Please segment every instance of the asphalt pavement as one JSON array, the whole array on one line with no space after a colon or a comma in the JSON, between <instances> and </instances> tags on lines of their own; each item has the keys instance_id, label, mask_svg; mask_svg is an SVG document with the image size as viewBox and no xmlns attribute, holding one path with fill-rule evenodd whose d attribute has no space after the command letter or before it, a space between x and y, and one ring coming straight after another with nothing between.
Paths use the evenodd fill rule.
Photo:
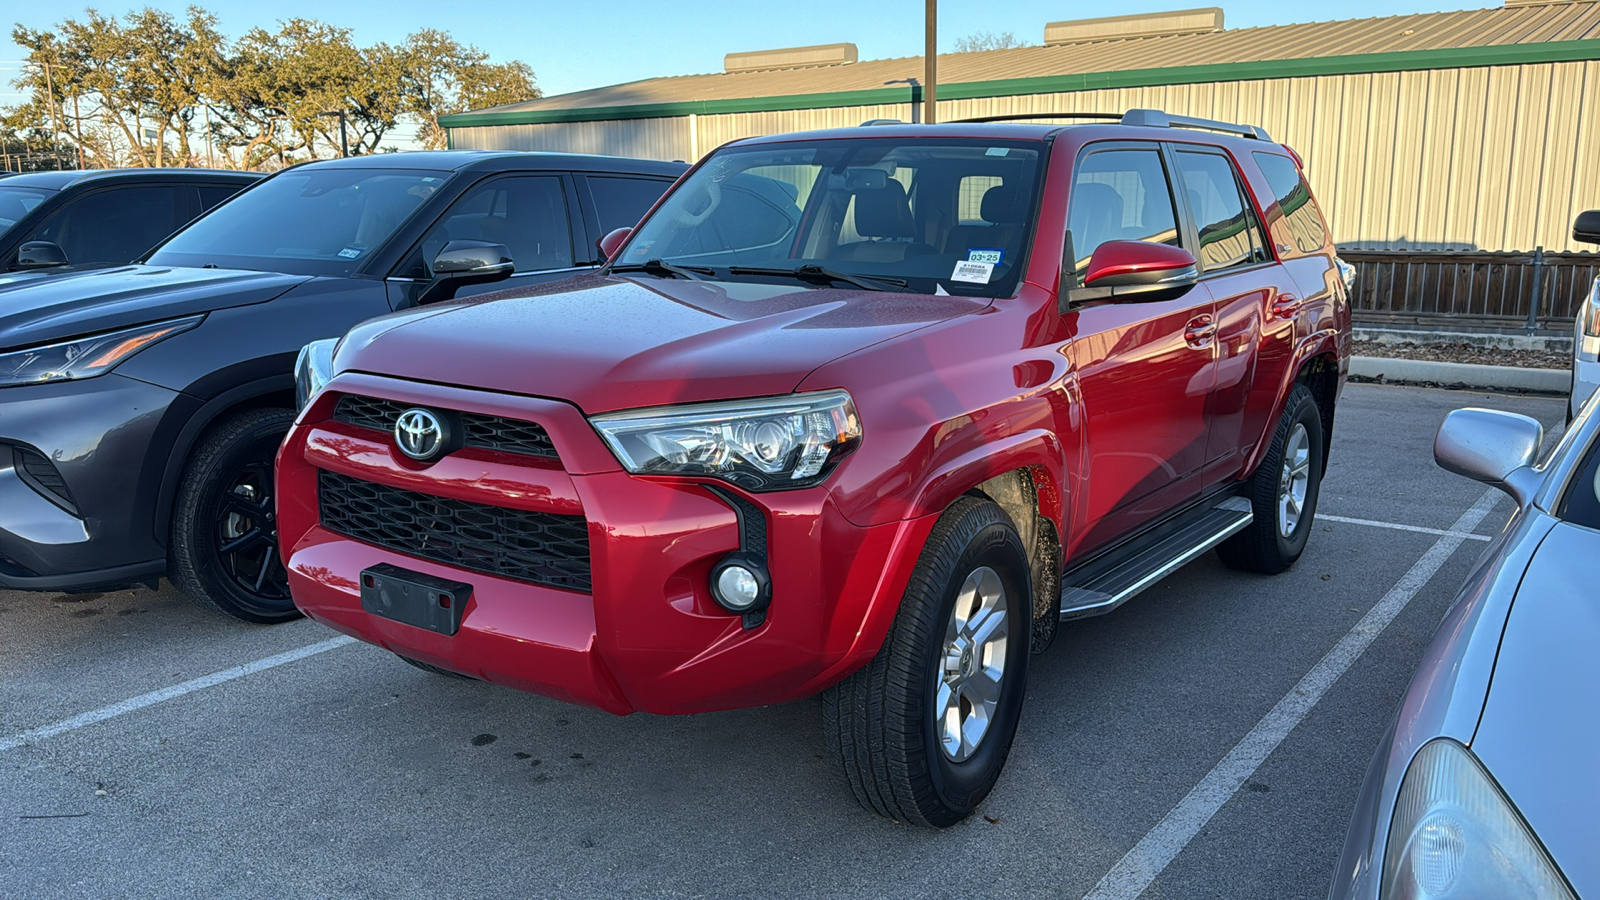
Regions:
<instances>
[{"instance_id":1,"label":"asphalt pavement","mask_svg":"<svg viewBox=\"0 0 1600 900\"><path fill-rule=\"evenodd\" d=\"M1464 535L1447 533L1487 507L1486 488L1433 466L1432 436L1449 409L1472 405L1523 412L1556 427L1564 399L1351 384L1342 398L1315 532L1300 563L1276 578L1233 573L1208 554L1108 616L1065 625L1054 649L1033 661L1023 722L1006 773L977 816L941 833L901 826L860 810L824 755L817 702L690 717L615 716L484 684L431 676L310 622L253 627L201 611L168 587L85 596L0 593L0 897L983 897L1312 898L1324 896L1364 769L1425 646L1475 558L1512 510L1502 499Z\"/></svg>"}]
</instances>

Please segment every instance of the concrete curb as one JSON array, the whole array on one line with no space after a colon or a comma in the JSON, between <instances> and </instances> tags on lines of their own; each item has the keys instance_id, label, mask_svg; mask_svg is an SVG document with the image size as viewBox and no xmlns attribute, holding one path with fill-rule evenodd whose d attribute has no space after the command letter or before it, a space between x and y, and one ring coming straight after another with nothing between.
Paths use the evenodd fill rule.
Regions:
<instances>
[{"instance_id":1,"label":"concrete curb","mask_svg":"<svg viewBox=\"0 0 1600 900\"><path fill-rule=\"evenodd\" d=\"M1350 375L1390 381L1429 382L1446 385L1464 385L1472 387L1527 391L1565 395L1570 392L1572 374L1569 370L1543 369L1388 358L1353 356L1350 361Z\"/></svg>"}]
</instances>

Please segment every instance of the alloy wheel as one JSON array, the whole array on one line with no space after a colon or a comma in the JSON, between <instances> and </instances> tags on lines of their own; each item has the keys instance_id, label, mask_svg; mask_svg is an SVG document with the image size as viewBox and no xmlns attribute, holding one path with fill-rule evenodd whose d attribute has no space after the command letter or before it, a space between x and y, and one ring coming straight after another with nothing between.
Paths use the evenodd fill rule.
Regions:
<instances>
[{"instance_id":1,"label":"alloy wheel","mask_svg":"<svg viewBox=\"0 0 1600 900\"><path fill-rule=\"evenodd\" d=\"M945 638L943 654L936 673L935 698L936 730L942 751L952 762L962 762L972 757L987 734L1000 701L1007 657L1009 602L1003 581L994 569L984 566L970 573L957 594Z\"/></svg>"},{"instance_id":2,"label":"alloy wheel","mask_svg":"<svg viewBox=\"0 0 1600 900\"><path fill-rule=\"evenodd\" d=\"M278 526L273 492L274 476L271 461L259 461L243 465L229 482L218 503L215 526L216 554L221 571L239 589L260 601L282 601L289 597L287 573L278 554Z\"/></svg>"},{"instance_id":3,"label":"alloy wheel","mask_svg":"<svg viewBox=\"0 0 1600 900\"><path fill-rule=\"evenodd\" d=\"M1285 539L1292 537L1298 526L1305 507L1310 482L1311 452L1309 435L1304 425L1297 421L1285 445L1279 487L1277 524L1279 533Z\"/></svg>"}]
</instances>

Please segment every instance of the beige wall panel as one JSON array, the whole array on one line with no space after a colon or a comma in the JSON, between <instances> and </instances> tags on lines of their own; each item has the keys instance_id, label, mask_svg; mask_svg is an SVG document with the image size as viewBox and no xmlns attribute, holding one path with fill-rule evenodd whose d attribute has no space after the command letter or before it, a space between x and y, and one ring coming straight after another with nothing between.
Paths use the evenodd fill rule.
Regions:
<instances>
[{"instance_id":1,"label":"beige wall panel","mask_svg":"<svg viewBox=\"0 0 1600 900\"><path fill-rule=\"evenodd\" d=\"M1409 234L1416 236L1416 240L1439 249L1449 249L1446 224L1448 208L1453 196L1451 181L1450 156L1453 145L1460 79L1459 70L1440 70L1427 73L1429 77L1427 102L1422 112L1422 131L1418 154L1419 177L1415 181L1415 207Z\"/></svg>"},{"instance_id":2,"label":"beige wall panel","mask_svg":"<svg viewBox=\"0 0 1600 900\"><path fill-rule=\"evenodd\" d=\"M478 127L451 129L452 146L458 149L481 149L588 153L664 160L689 159L690 151L688 119L679 117L592 122Z\"/></svg>"},{"instance_id":3,"label":"beige wall panel","mask_svg":"<svg viewBox=\"0 0 1600 900\"><path fill-rule=\"evenodd\" d=\"M1477 189L1483 162L1490 70L1485 68L1462 70L1459 76L1455 123L1452 135L1445 232L1442 241L1453 250L1479 249L1477 226L1480 195Z\"/></svg>"},{"instance_id":4,"label":"beige wall panel","mask_svg":"<svg viewBox=\"0 0 1600 900\"><path fill-rule=\"evenodd\" d=\"M1505 121L1512 126L1512 144L1508 178L1506 182L1506 214L1498 243L1504 246L1530 249L1537 245L1537 212L1540 201L1538 194L1547 147L1546 128L1550 116L1552 66L1525 67L1522 73L1512 114Z\"/></svg>"},{"instance_id":5,"label":"beige wall panel","mask_svg":"<svg viewBox=\"0 0 1600 900\"><path fill-rule=\"evenodd\" d=\"M1569 210L1574 218L1581 211L1600 208L1600 62L1591 61L1584 64L1583 94L1578 107L1579 121L1577 127L1575 178L1572 192L1573 204ZM1570 221L1563 230L1570 242ZM1574 243L1573 248L1581 246Z\"/></svg>"},{"instance_id":6,"label":"beige wall panel","mask_svg":"<svg viewBox=\"0 0 1600 900\"><path fill-rule=\"evenodd\" d=\"M1543 158L1536 188L1537 198L1534 243L1552 250L1552 245L1542 243L1551 235L1560 235L1570 239L1568 231L1576 214L1574 188L1576 168L1586 162L1591 168L1600 163L1592 156L1585 159L1577 157L1579 115L1583 105L1584 63L1563 63L1551 66L1551 87L1549 113L1542 138Z\"/></svg>"},{"instance_id":7,"label":"beige wall panel","mask_svg":"<svg viewBox=\"0 0 1600 900\"><path fill-rule=\"evenodd\" d=\"M1423 202L1424 144L1430 127L1431 71L1401 73L1387 84L1378 84L1378 90L1392 89L1393 115L1379 120L1393 137L1387 185L1377 196L1378 205L1372 220L1372 234L1375 239L1423 242L1418 229L1418 208Z\"/></svg>"},{"instance_id":8,"label":"beige wall panel","mask_svg":"<svg viewBox=\"0 0 1600 900\"><path fill-rule=\"evenodd\" d=\"M1475 249L1494 249L1507 246L1504 241L1505 225L1509 211L1507 186L1512 174L1511 170L1515 132L1513 125L1522 73L1517 67L1491 68L1482 134L1482 157L1477 186L1479 199L1472 240ZM1462 189L1468 189L1471 183L1462 183Z\"/></svg>"}]
</instances>

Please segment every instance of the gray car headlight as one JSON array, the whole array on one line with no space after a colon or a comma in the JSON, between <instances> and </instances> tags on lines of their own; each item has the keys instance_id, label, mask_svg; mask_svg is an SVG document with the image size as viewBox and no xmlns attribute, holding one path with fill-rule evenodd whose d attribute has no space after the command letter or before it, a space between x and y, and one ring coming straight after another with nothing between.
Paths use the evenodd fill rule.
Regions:
<instances>
[{"instance_id":1,"label":"gray car headlight","mask_svg":"<svg viewBox=\"0 0 1600 900\"><path fill-rule=\"evenodd\" d=\"M299 353L295 367L295 392L297 412L303 411L313 398L333 376L333 356L341 339L323 339L307 343Z\"/></svg>"},{"instance_id":2,"label":"gray car headlight","mask_svg":"<svg viewBox=\"0 0 1600 900\"><path fill-rule=\"evenodd\" d=\"M171 336L193 328L202 321L203 315L149 324L0 354L0 387L89 378L105 373L135 354Z\"/></svg>"},{"instance_id":3,"label":"gray car headlight","mask_svg":"<svg viewBox=\"0 0 1600 900\"><path fill-rule=\"evenodd\" d=\"M1402 781L1385 853L1381 897L1385 900L1449 900L1453 898L1536 897L1551 900L1576 900L1575 895L1528 826L1471 752L1453 740L1439 739L1427 744L1416 756Z\"/></svg>"},{"instance_id":4,"label":"gray car headlight","mask_svg":"<svg viewBox=\"0 0 1600 900\"><path fill-rule=\"evenodd\" d=\"M713 476L753 491L781 490L811 486L824 479L837 461L861 441L861 428L854 404L846 392L838 390L750 400L684 405L593 416L590 420L628 471L637 474Z\"/></svg>"}]
</instances>

